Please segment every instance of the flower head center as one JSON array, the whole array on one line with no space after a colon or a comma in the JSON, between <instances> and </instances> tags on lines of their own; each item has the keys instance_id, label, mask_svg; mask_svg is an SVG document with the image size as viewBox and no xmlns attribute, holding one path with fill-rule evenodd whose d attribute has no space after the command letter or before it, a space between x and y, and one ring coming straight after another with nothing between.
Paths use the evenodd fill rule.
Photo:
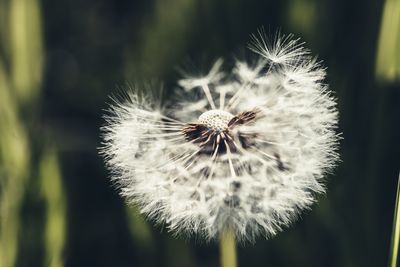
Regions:
<instances>
[{"instance_id":1,"label":"flower head center","mask_svg":"<svg viewBox=\"0 0 400 267\"><path fill-rule=\"evenodd\" d=\"M201 153L211 155L215 155L215 153L223 154L227 152L231 152L234 153L238 151L238 144L244 149L246 149L254 143L250 140L257 135L254 133L246 133L239 131L233 131L233 129L242 125L251 123L255 121L258 113L260 112L257 108L249 111L245 111L234 115L226 111L220 110L209 110L200 115L197 123L188 123L183 127L182 131L187 141L198 144L201 148ZM236 144L234 140L238 141Z\"/></svg>"},{"instance_id":2,"label":"flower head center","mask_svg":"<svg viewBox=\"0 0 400 267\"><path fill-rule=\"evenodd\" d=\"M203 113L199 116L199 123L203 124L204 125L209 129L217 132L221 132L228 129L229 123L234 117L235 116L226 111L220 110L210 110Z\"/></svg>"}]
</instances>

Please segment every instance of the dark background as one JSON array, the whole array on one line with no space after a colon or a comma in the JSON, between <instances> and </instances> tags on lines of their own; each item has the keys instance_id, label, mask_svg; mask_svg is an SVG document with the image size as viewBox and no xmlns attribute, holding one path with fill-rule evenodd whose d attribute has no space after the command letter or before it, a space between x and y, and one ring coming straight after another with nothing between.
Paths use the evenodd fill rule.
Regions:
<instances>
[{"instance_id":1,"label":"dark background","mask_svg":"<svg viewBox=\"0 0 400 267\"><path fill-rule=\"evenodd\" d=\"M0 234L0 266L65 266L69 267L134 266L219 266L218 244L206 244L200 240L175 238L164 229L143 220L134 208L128 208L112 187L97 149L100 145L99 127L103 124L102 114L110 101L108 96L128 89L128 84L142 85L149 81L156 87L162 81L167 92L173 90L180 68L195 73L206 70L217 57L231 58L251 54L245 50L250 35L262 26L272 32L292 33L303 40L313 53L323 60L328 72L327 81L337 97L340 112L341 160L333 175L327 177L327 194L289 228L270 240L258 239L255 244L245 244L238 247L239 266L386 266L388 262L400 155L399 146L400 126L400 7L392 0L383 1L361 0L295 0L273 1L205 0L79 1L0 0L0 153L0 206L2 211Z\"/></svg>"}]
</instances>

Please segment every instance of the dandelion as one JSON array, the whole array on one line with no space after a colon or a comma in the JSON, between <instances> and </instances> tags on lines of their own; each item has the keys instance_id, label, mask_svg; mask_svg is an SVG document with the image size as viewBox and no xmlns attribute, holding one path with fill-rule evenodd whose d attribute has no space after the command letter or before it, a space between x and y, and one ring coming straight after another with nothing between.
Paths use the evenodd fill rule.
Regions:
<instances>
[{"instance_id":1,"label":"dandelion","mask_svg":"<svg viewBox=\"0 0 400 267\"><path fill-rule=\"evenodd\" d=\"M179 82L178 96L168 105L160 106L149 98L130 92L127 100L112 105L106 118L107 124L102 128L104 144L101 150L112 173L112 178L126 199L139 206L140 211L155 221L164 224L173 232L178 234L199 235L208 240L216 238L229 229L241 241L253 241L258 235L272 237L295 219L299 213L314 202L316 193L324 193L323 176L331 170L338 158L336 151L338 136L335 132L338 115L335 105L335 99L324 82L325 71L303 46L303 44L289 36L279 36L269 45L261 34L260 37L253 36L254 41L250 48L261 57L253 64L237 61L231 73L222 71L222 60L218 60L207 74L201 77L186 77Z\"/></svg>"}]
</instances>

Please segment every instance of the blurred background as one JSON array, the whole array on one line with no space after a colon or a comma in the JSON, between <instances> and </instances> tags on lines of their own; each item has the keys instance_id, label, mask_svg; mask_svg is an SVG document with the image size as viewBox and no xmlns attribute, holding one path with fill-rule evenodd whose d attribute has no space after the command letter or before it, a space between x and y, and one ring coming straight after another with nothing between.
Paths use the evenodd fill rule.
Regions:
<instances>
[{"instance_id":1,"label":"blurred background","mask_svg":"<svg viewBox=\"0 0 400 267\"><path fill-rule=\"evenodd\" d=\"M97 1L0 0L0 267L27 266L77 267L98 266L169 266L202 267L219 265L218 246L193 239L175 239L166 230L145 221L133 207L128 208L112 187L97 149L100 145L99 128L103 124L102 115L111 95L128 89L127 83L138 84L163 81L165 90L173 90L180 67L196 73L206 70L217 57L231 58L245 54L249 36L262 26L274 32L278 29L302 38L328 69L327 81L336 94L340 111L340 131L344 133L340 151L342 160L334 174L327 178L328 191L310 211L306 211L298 221L271 240L258 239L256 243L239 247L239 266L386 266L388 261L400 157L400 0L283 0L279 1L235 0L143 0Z\"/></svg>"}]
</instances>

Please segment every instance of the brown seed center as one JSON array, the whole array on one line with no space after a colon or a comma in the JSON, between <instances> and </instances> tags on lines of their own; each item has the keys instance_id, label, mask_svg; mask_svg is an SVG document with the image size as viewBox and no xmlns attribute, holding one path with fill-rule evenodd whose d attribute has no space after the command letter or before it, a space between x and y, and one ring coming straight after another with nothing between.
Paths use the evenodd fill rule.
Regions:
<instances>
[{"instance_id":1,"label":"brown seed center","mask_svg":"<svg viewBox=\"0 0 400 267\"><path fill-rule=\"evenodd\" d=\"M226 153L228 150L234 153L238 151L237 145L239 145L245 149L250 146L252 142L248 139L254 135L244 134L237 132L237 136L233 136L232 129L241 125L247 124L255 121L257 115L259 111L257 110L248 111L240 113L235 116L226 111L220 110L212 110L202 113L198 119L198 123L188 123L182 130L187 141L199 144L202 149L200 153L207 154L212 154L216 152L220 154ZM235 143L234 139L238 140L237 144Z\"/></svg>"}]
</instances>

